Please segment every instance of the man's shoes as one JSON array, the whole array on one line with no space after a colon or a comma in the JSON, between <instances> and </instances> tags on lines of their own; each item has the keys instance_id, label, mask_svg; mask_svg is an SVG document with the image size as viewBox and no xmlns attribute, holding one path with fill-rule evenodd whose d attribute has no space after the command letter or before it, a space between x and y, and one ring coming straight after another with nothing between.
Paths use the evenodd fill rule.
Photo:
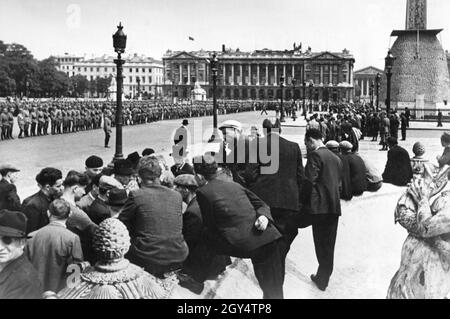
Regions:
<instances>
[{"instance_id":1,"label":"man's shoes","mask_svg":"<svg viewBox=\"0 0 450 319\"><path fill-rule=\"evenodd\" d=\"M179 281L179 285L184 288L185 288L198 295L200 295L204 289L204 283L201 283L197 281L187 274L179 272L178 274L177 272L177 277Z\"/></svg>"},{"instance_id":2,"label":"man's shoes","mask_svg":"<svg viewBox=\"0 0 450 319\"><path fill-rule=\"evenodd\" d=\"M105 146L105 148L110 148L110 146Z\"/></svg>"},{"instance_id":3,"label":"man's shoes","mask_svg":"<svg viewBox=\"0 0 450 319\"><path fill-rule=\"evenodd\" d=\"M327 286L319 283L318 279L317 279L316 275L311 275L310 277L313 282L314 282L318 289L322 291L326 291Z\"/></svg>"}]
</instances>

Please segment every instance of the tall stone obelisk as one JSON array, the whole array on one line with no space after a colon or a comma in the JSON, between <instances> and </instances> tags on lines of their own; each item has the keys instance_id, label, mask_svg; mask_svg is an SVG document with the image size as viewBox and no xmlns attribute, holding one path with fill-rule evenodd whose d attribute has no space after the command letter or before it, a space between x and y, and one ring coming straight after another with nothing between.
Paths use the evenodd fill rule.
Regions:
<instances>
[{"instance_id":1,"label":"tall stone obelisk","mask_svg":"<svg viewBox=\"0 0 450 319\"><path fill-rule=\"evenodd\" d=\"M392 53L396 58L392 71L391 105L395 108L402 109L409 107L410 109L421 108L421 114L433 114L437 108L444 108L445 104L450 104L450 79L446 54L437 36L443 29L437 29L433 30L427 29L427 0L407 0L406 21L406 30L394 30L391 35L397 38L391 49ZM382 85L382 93L380 98L382 102L386 97L386 79L384 78Z\"/></svg>"},{"instance_id":2,"label":"tall stone obelisk","mask_svg":"<svg viewBox=\"0 0 450 319\"><path fill-rule=\"evenodd\" d=\"M406 30L425 30L427 27L427 0L407 0L406 26Z\"/></svg>"}]
</instances>

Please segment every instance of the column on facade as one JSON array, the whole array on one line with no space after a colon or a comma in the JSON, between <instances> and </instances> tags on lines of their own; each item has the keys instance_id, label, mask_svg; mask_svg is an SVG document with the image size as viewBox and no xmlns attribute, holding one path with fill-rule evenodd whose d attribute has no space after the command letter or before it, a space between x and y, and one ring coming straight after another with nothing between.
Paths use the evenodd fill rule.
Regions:
<instances>
[{"instance_id":1,"label":"column on facade","mask_svg":"<svg viewBox=\"0 0 450 319\"><path fill-rule=\"evenodd\" d=\"M188 63L187 66L187 74L188 80L187 84L190 85L191 83L191 77L190 70L191 72L190 67L190 63Z\"/></svg>"},{"instance_id":2,"label":"column on facade","mask_svg":"<svg viewBox=\"0 0 450 319\"><path fill-rule=\"evenodd\" d=\"M231 85L232 85L236 84L234 82L234 76L235 74L234 69L235 65L233 64L231 64Z\"/></svg>"},{"instance_id":3,"label":"column on facade","mask_svg":"<svg viewBox=\"0 0 450 319\"><path fill-rule=\"evenodd\" d=\"M293 63L291 66L292 79L296 78L295 77L295 66Z\"/></svg>"},{"instance_id":4,"label":"column on facade","mask_svg":"<svg viewBox=\"0 0 450 319\"><path fill-rule=\"evenodd\" d=\"M260 64L258 64L256 65L257 73L257 80L256 85L258 85L259 87L260 83Z\"/></svg>"},{"instance_id":5,"label":"column on facade","mask_svg":"<svg viewBox=\"0 0 450 319\"><path fill-rule=\"evenodd\" d=\"M182 68L182 64L180 62L179 67L179 85L182 85L182 77L183 79L182 72L183 74L182 70L183 72Z\"/></svg>"},{"instance_id":6,"label":"column on facade","mask_svg":"<svg viewBox=\"0 0 450 319\"><path fill-rule=\"evenodd\" d=\"M283 76L285 79L285 81L287 81L286 72L286 64L283 64Z\"/></svg>"},{"instance_id":7,"label":"column on facade","mask_svg":"<svg viewBox=\"0 0 450 319\"><path fill-rule=\"evenodd\" d=\"M198 77L199 73L198 66L199 65L197 61L195 64L196 71L195 69L195 81L198 82L199 80L199 75Z\"/></svg>"},{"instance_id":8,"label":"column on facade","mask_svg":"<svg viewBox=\"0 0 450 319\"><path fill-rule=\"evenodd\" d=\"M224 62L223 67L223 83L225 86L227 82L226 77L226 66Z\"/></svg>"},{"instance_id":9,"label":"column on facade","mask_svg":"<svg viewBox=\"0 0 450 319\"><path fill-rule=\"evenodd\" d=\"M252 85L252 81L251 68L251 64L249 64L248 67L248 79L249 77L248 85Z\"/></svg>"},{"instance_id":10,"label":"column on facade","mask_svg":"<svg viewBox=\"0 0 450 319\"><path fill-rule=\"evenodd\" d=\"M240 81L239 85L243 85L243 65L241 64L239 64L240 71L239 75L240 73Z\"/></svg>"},{"instance_id":11,"label":"column on facade","mask_svg":"<svg viewBox=\"0 0 450 319\"><path fill-rule=\"evenodd\" d=\"M320 83L324 84L322 83L324 83L323 65L320 65Z\"/></svg>"},{"instance_id":12,"label":"column on facade","mask_svg":"<svg viewBox=\"0 0 450 319\"><path fill-rule=\"evenodd\" d=\"M274 64L274 81L273 85L276 86L277 86L278 81L277 76L277 66L278 65Z\"/></svg>"},{"instance_id":13,"label":"column on facade","mask_svg":"<svg viewBox=\"0 0 450 319\"><path fill-rule=\"evenodd\" d=\"M347 65L346 81L346 83L350 83L350 62L348 62Z\"/></svg>"},{"instance_id":14,"label":"column on facade","mask_svg":"<svg viewBox=\"0 0 450 319\"><path fill-rule=\"evenodd\" d=\"M353 66L350 65L350 61L349 63L350 67L349 71L350 69L350 83L352 87L354 85L353 80Z\"/></svg>"},{"instance_id":15,"label":"column on facade","mask_svg":"<svg viewBox=\"0 0 450 319\"><path fill-rule=\"evenodd\" d=\"M269 68L268 70L269 66L267 62L266 65L266 72L265 85L268 86L269 84ZM267 91L266 89L266 94L265 94L267 98Z\"/></svg>"},{"instance_id":16,"label":"column on facade","mask_svg":"<svg viewBox=\"0 0 450 319\"><path fill-rule=\"evenodd\" d=\"M329 83L332 84L333 82L333 65L328 66L330 67L329 74L330 72Z\"/></svg>"},{"instance_id":17,"label":"column on facade","mask_svg":"<svg viewBox=\"0 0 450 319\"><path fill-rule=\"evenodd\" d=\"M205 85L207 82L208 84L210 83L209 74L209 67L207 63L205 63L204 66L205 71L204 76L204 81Z\"/></svg>"}]
</instances>

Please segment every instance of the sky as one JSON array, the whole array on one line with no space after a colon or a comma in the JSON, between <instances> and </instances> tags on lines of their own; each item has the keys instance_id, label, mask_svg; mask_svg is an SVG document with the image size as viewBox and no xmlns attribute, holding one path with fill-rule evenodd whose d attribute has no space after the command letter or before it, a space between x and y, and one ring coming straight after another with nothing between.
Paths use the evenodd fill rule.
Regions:
<instances>
[{"instance_id":1,"label":"sky","mask_svg":"<svg viewBox=\"0 0 450 319\"><path fill-rule=\"evenodd\" d=\"M314 52L328 51L340 52L346 48L355 56L355 70L371 65L382 68L388 48L396 39L389 36L393 29L405 29L406 0L216 0L77 0L0 0L0 40L9 43L15 42L25 45L38 60L53 55L68 53L87 56L113 55L112 34L117 30L116 26L121 22L128 37L126 53L144 54L160 60L167 50L221 50L222 44L245 51L265 48L283 50L292 48L294 43L302 43L304 51L310 46ZM445 49L450 49L450 0L428 0L428 28L445 28L439 37Z\"/></svg>"}]
</instances>

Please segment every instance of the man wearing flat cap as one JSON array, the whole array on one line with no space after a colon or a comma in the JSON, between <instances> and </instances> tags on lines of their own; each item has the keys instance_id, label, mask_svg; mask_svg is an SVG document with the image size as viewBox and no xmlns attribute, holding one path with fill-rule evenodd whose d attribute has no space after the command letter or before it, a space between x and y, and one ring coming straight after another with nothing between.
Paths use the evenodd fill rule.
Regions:
<instances>
[{"instance_id":1,"label":"man wearing flat cap","mask_svg":"<svg viewBox=\"0 0 450 319\"><path fill-rule=\"evenodd\" d=\"M110 214L110 209L108 205L108 193L114 189L124 189L123 185L118 181L114 178L109 176L101 176L99 183L99 193L97 197L92 204L87 210L87 214L94 223L98 225L104 220L111 217Z\"/></svg>"},{"instance_id":2,"label":"man wearing flat cap","mask_svg":"<svg viewBox=\"0 0 450 319\"><path fill-rule=\"evenodd\" d=\"M340 158L342 163L341 180L342 181L340 189L340 198L346 201L352 200L353 196L351 180L350 169L350 165L347 157L343 156L340 151L340 145L337 141L331 140L326 143L326 147L332 152Z\"/></svg>"},{"instance_id":3,"label":"man wearing flat cap","mask_svg":"<svg viewBox=\"0 0 450 319\"><path fill-rule=\"evenodd\" d=\"M346 141L342 141L340 145L342 156L340 157L343 162L347 161L349 165L351 182L352 196L359 196L363 194L367 190L366 169L365 163L361 157L355 153L352 152L353 146L350 142Z\"/></svg>"},{"instance_id":4,"label":"man wearing flat cap","mask_svg":"<svg viewBox=\"0 0 450 319\"><path fill-rule=\"evenodd\" d=\"M23 213L6 210L0 210L0 299L41 299L43 291L39 278L38 273L26 257L24 253L24 249L26 244L26 237L27 219Z\"/></svg>"},{"instance_id":5,"label":"man wearing flat cap","mask_svg":"<svg viewBox=\"0 0 450 319\"><path fill-rule=\"evenodd\" d=\"M224 271L229 264L231 264L230 256L218 255L208 247L204 233L203 220L196 196L196 191L198 187L197 181L194 175L187 174L177 176L174 181L175 189L182 195L183 200L187 207L183 215L183 235L189 249L189 254L183 265L183 271L179 275L180 285L198 294L201 293L204 287L204 282L208 279L215 278Z\"/></svg>"},{"instance_id":6,"label":"man wearing flat cap","mask_svg":"<svg viewBox=\"0 0 450 319\"><path fill-rule=\"evenodd\" d=\"M2 178L0 181L0 209L7 209L17 211L21 211L20 199L17 193L17 189L14 184L17 178L17 174L20 170L14 166L9 164L0 165L0 174Z\"/></svg>"}]
</instances>

